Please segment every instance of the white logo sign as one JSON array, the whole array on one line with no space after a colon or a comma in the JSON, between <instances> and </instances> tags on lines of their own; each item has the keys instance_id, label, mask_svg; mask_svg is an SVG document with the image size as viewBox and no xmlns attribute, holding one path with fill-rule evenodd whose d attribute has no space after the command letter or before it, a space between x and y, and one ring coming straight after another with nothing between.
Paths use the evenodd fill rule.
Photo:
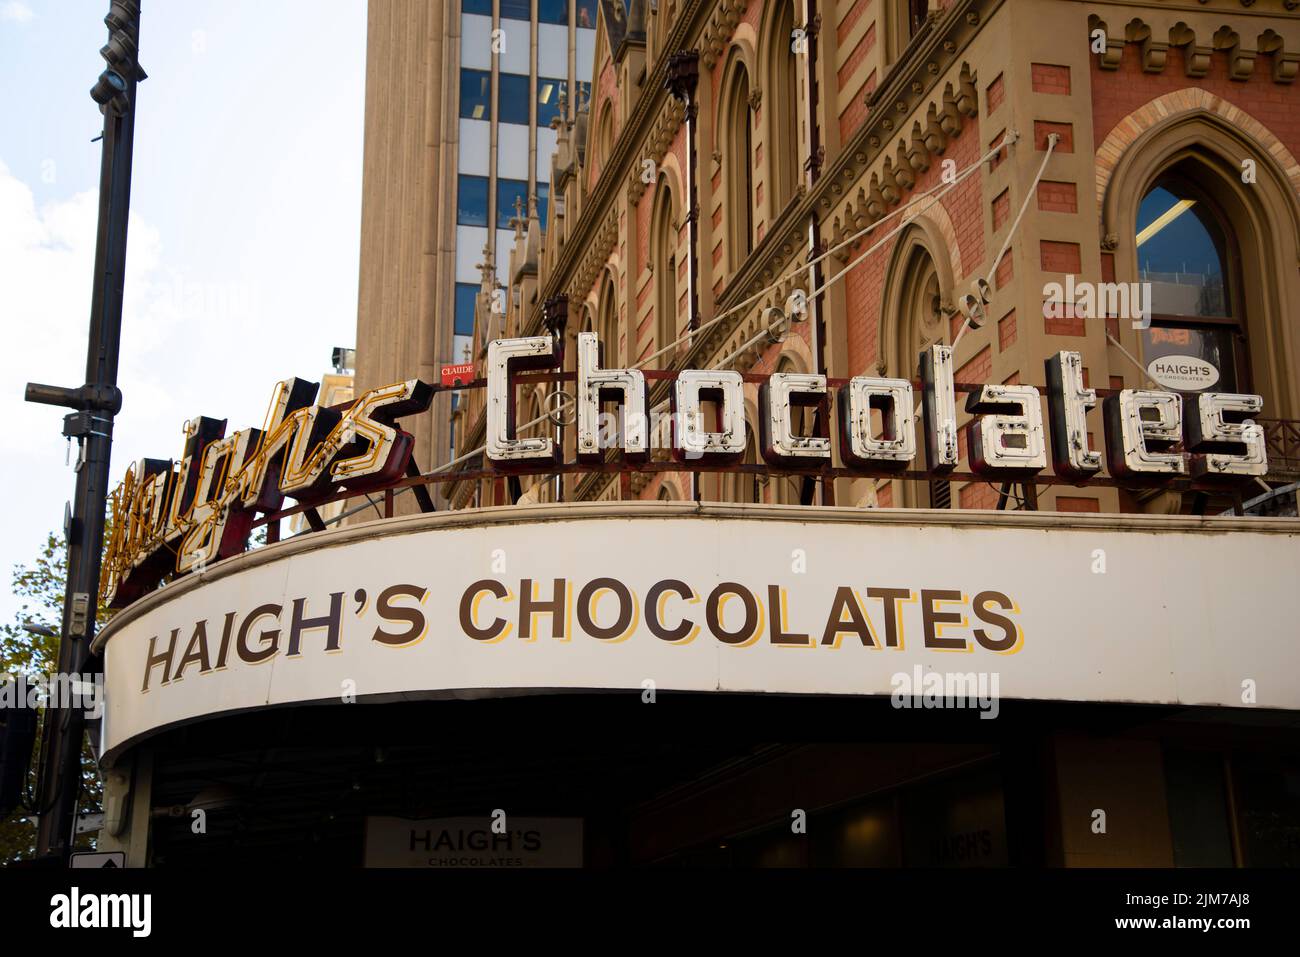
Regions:
<instances>
[{"instance_id":1,"label":"white logo sign","mask_svg":"<svg viewBox=\"0 0 1300 957\"><path fill-rule=\"evenodd\" d=\"M1209 362L1193 356L1175 354L1158 357L1148 364L1147 370L1151 377L1165 387L1179 391L1198 391L1211 387L1219 381L1220 375L1219 370Z\"/></svg>"}]
</instances>

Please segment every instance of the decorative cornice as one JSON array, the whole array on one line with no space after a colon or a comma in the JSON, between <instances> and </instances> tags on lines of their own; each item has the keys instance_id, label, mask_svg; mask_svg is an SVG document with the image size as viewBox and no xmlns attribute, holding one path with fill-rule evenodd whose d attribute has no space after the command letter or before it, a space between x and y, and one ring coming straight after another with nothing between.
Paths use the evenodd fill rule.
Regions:
<instances>
[{"instance_id":1,"label":"decorative cornice","mask_svg":"<svg viewBox=\"0 0 1300 957\"><path fill-rule=\"evenodd\" d=\"M645 159L649 159L658 167L664 159L673 140L685 119L686 112L684 104L679 100L670 97L656 116L645 141L646 153ZM650 184L644 181L641 164L633 162L627 173L627 195L629 200L634 203L638 201Z\"/></svg>"},{"instance_id":2,"label":"decorative cornice","mask_svg":"<svg viewBox=\"0 0 1300 957\"><path fill-rule=\"evenodd\" d=\"M618 236L618 211L616 207L611 206L586 248L585 253L574 270L573 277L565 292L571 301L582 301L595 284L597 278L607 262L617 242Z\"/></svg>"},{"instance_id":3,"label":"decorative cornice","mask_svg":"<svg viewBox=\"0 0 1300 957\"><path fill-rule=\"evenodd\" d=\"M1182 50L1185 74L1193 79L1208 75L1214 52L1226 54L1229 78L1244 82L1254 76L1256 56L1272 56L1272 78L1276 83L1291 84L1300 70L1300 51L1287 50L1284 38L1271 28L1264 29L1252 41L1230 25L1223 24L1209 36L1181 19L1167 26L1150 22L1142 17L1134 17L1125 24L1121 34L1110 30L1106 21L1096 14L1089 15L1089 32L1101 30L1106 38L1104 51L1095 54L1099 69L1113 71L1119 69L1125 45L1136 45L1143 72L1160 74L1166 68L1168 51L1171 47ZM1149 11L1148 16L1160 12Z\"/></svg>"},{"instance_id":4,"label":"decorative cornice","mask_svg":"<svg viewBox=\"0 0 1300 957\"><path fill-rule=\"evenodd\" d=\"M749 0L719 0L712 12L700 38L701 59L706 69L713 69L722 53L726 50L737 26L744 14Z\"/></svg>"}]
</instances>

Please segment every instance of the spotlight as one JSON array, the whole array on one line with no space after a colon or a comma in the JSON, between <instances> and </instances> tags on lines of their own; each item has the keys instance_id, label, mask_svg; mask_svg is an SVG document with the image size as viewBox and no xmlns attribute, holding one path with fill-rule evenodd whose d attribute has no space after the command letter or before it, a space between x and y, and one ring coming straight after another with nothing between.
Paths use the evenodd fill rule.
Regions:
<instances>
[{"instance_id":1,"label":"spotlight","mask_svg":"<svg viewBox=\"0 0 1300 957\"><path fill-rule=\"evenodd\" d=\"M92 99L103 107L119 96L124 96L127 88L126 80L114 70L109 69L103 72L90 92Z\"/></svg>"},{"instance_id":2,"label":"spotlight","mask_svg":"<svg viewBox=\"0 0 1300 957\"><path fill-rule=\"evenodd\" d=\"M104 18L104 22L112 31L127 30L135 28L140 12L138 5L132 0L112 0L110 11Z\"/></svg>"},{"instance_id":3,"label":"spotlight","mask_svg":"<svg viewBox=\"0 0 1300 957\"><path fill-rule=\"evenodd\" d=\"M124 69L129 70L133 64L138 52L135 42L126 31L117 31L112 34L107 44L99 51L101 55L113 69Z\"/></svg>"}]
</instances>

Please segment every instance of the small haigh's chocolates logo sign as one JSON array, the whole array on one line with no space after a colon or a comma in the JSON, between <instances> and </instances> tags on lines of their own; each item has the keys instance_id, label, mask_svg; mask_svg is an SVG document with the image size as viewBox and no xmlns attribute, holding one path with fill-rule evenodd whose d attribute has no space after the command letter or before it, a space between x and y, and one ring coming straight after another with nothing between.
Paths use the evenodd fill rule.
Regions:
<instances>
[{"instance_id":1,"label":"small haigh's chocolates logo sign","mask_svg":"<svg viewBox=\"0 0 1300 957\"><path fill-rule=\"evenodd\" d=\"M172 574L183 574L244 550L255 516L280 511L287 496L307 506L390 487L411 474L414 439L394 421L429 409L435 386L413 379L366 392L344 409L315 405L317 385L293 378L276 384L266 425L225 435L225 422L203 417L186 422L180 462L144 459L133 464L111 499L113 530L104 564L103 599L114 608L128 604ZM821 374L773 373L759 385L760 446L764 460L776 469L818 470L834 465L831 436L796 433L791 412L800 406L823 409L838 405L838 452L845 469L865 475L916 477L918 411L927 456L920 477L944 477L960 464L952 348L935 344L920 356L920 402L911 380L865 376L833 381ZM1264 430L1251 420L1263 409L1259 395L1126 389L1104 398L1105 463L1112 479L1145 485L1183 478L1235 480L1267 473ZM967 386L965 410L974 415L969 436L971 472L992 480L1029 480L1047 468L1049 440L1042 413L1042 393L1032 385ZM740 462L748 445L743 376L736 371L687 369L671 373L671 451L675 461L721 469ZM486 461L497 470L545 472L559 463L561 445L550 435L521 437L516 406L517 372L560 370L563 360L551 336L493 340L487 349ZM610 444L602 438L602 406L619 402L623 426L616 445L626 463L646 463L651 449L646 375L640 369L601 368L601 345L593 332L577 336L574 428L578 463L603 464ZM1084 386L1081 356L1063 351L1046 360L1046 395L1053 471L1075 484L1087 484L1103 470L1103 451L1091 448L1086 414L1100 404L1096 390ZM443 389L473 383L474 366L442 368Z\"/></svg>"}]
</instances>

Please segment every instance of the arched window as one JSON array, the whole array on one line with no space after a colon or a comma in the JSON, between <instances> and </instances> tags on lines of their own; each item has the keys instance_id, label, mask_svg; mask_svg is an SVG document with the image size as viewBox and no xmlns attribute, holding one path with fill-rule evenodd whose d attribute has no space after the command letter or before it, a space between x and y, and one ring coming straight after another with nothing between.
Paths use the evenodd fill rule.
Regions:
<instances>
[{"instance_id":1,"label":"arched window","mask_svg":"<svg viewBox=\"0 0 1300 957\"><path fill-rule=\"evenodd\" d=\"M1151 283L1152 327L1133 330L1129 321L1119 321L1119 339L1131 341L1149 376L1169 376L1162 388L1249 392L1263 396L1263 419L1300 419L1300 341L1295 332L1294 304L1300 300L1300 201L1290 153L1267 129L1245 114L1229 118L1217 99L1195 88L1199 99L1190 110L1164 98L1158 101L1170 114L1147 125L1139 139L1121 153L1104 188L1102 233L1114 246L1115 292L1143 293L1144 272ZM1175 381L1181 367L1211 363L1214 385ZM1153 371L1150 363L1173 353L1192 357ZM1254 175L1243 183L1243 158L1253 162ZM1146 379L1126 373L1126 385L1137 385ZM1136 113L1124 122L1143 125Z\"/></svg>"},{"instance_id":2,"label":"arched window","mask_svg":"<svg viewBox=\"0 0 1300 957\"><path fill-rule=\"evenodd\" d=\"M615 287L612 276L606 271L598 302L598 321L597 330L602 348L602 366L607 368L618 367L621 363L621 351L619 347L619 327Z\"/></svg>"},{"instance_id":3,"label":"arched window","mask_svg":"<svg viewBox=\"0 0 1300 957\"><path fill-rule=\"evenodd\" d=\"M917 376L919 355L933 344L949 342L951 332L943 304L945 280L929 244L935 240L919 225L901 236L889 268L890 284L886 293L882 318L895 349L888 362L896 376L911 378ZM950 485L947 481L923 482L899 482L901 489L900 507L950 507Z\"/></svg>"},{"instance_id":4,"label":"arched window","mask_svg":"<svg viewBox=\"0 0 1300 957\"><path fill-rule=\"evenodd\" d=\"M1241 297L1239 259L1228 219L1207 192L1198 185L1191 171L1174 168L1161 175L1141 199L1136 222L1136 241L1139 281L1150 284L1151 326L1142 331L1143 355L1150 374L1164 387L1188 393L1207 390L1235 392L1251 390L1251 379ZM1163 356L1200 359L1200 374L1183 373L1188 364L1176 362L1157 363Z\"/></svg>"},{"instance_id":5,"label":"arched window","mask_svg":"<svg viewBox=\"0 0 1300 957\"><path fill-rule=\"evenodd\" d=\"M613 110L612 105L607 103L602 111L596 130L596 142L593 184L598 180L612 152L614 136L613 127Z\"/></svg>"},{"instance_id":6,"label":"arched window","mask_svg":"<svg viewBox=\"0 0 1300 957\"><path fill-rule=\"evenodd\" d=\"M726 207L724 217L728 224L729 261L731 273L735 273L754 246L754 206L752 130L749 75L744 65L737 57L733 62L723 106L723 117L721 141Z\"/></svg>"},{"instance_id":7,"label":"arched window","mask_svg":"<svg viewBox=\"0 0 1300 957\"><path fill-rule=\"evenodd\" d=\"M907 323L920 336L920 341L914 343L913 359L928 346L945 338L938 271L933 258L923 249L918 248L908 263L900 296L900 321Z\"/></svg>"},{"instance_id":8,"label":"arched window","mask_svg":"<svg viewBox=\"0 0 1300 957\"><path fill-rule=\"evenodd\" d=\"M661 178L653 208L651 224L652 260L655 288L655 316L656 339L653 352L666 347L678 337L680 326L676 255L677 231L674 223L672 195L665 179ZM662 368L670 368L674 355L672 351L659 356L658 365Z\"/></svg>"},{"instance_id":9,"label":"arched window","mask_svg":"<svg viewBox=\"0 0 1300 957\"><path fill-rule=\"evenodd\" d=\"M772 191L772 217L778 216L789 202L800 182L801 170L799 147L801 120L798 98L798 73L801 61L793 49L792 37L796 22L795 0L779 0L768 42L768 77L764 101L767 123Z\"/></svg>"}]
</instances>

